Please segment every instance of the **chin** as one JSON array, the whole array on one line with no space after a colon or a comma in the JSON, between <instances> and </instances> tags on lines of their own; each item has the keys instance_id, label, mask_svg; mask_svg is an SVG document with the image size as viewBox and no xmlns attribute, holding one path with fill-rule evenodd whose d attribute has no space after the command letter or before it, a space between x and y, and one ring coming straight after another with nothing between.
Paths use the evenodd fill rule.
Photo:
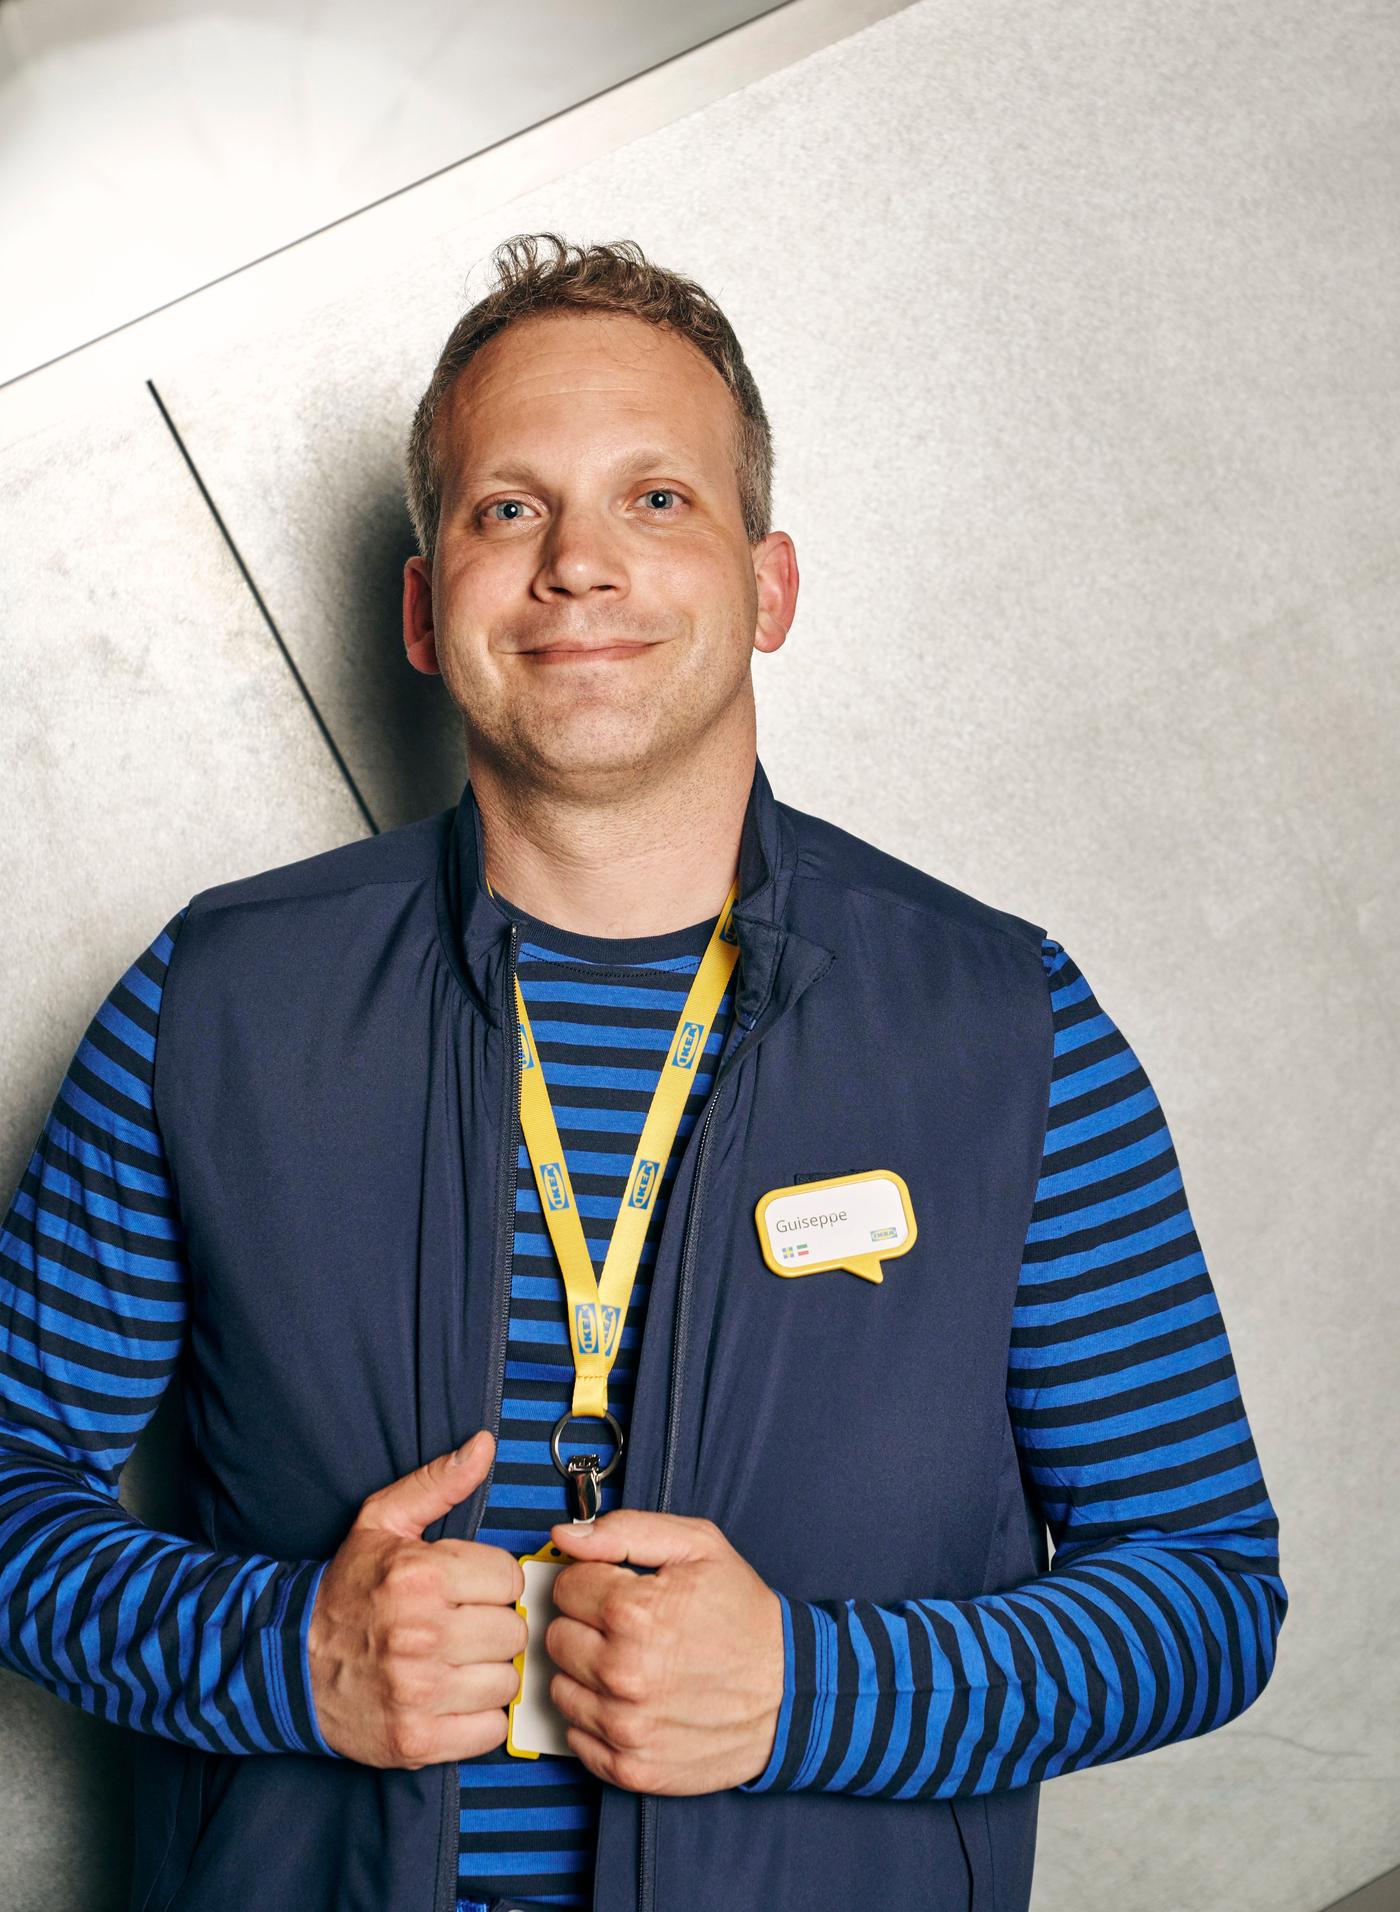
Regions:
<instances>
[{"instance_id":1,"label":"chin","mask_svg":"<svg viewBox=\"0 0 1400 1912\"><path fill-rule=\"evenodd\" d=\"M561 724L531 740L527 754L537 770L553 778L569 781L584 780L642 770L652 762L675 753L651 726L580 726L576 729Z\"/></svg>"}]
</instances>

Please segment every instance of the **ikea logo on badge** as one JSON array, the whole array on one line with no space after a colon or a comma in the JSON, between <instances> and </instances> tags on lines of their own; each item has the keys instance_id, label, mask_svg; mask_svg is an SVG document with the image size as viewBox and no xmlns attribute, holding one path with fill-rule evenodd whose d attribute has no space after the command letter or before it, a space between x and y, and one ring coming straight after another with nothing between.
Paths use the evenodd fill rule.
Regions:
<instances>
[{"instance_id":1,"label":"ikea logo on badge","mask_svg":"<svg viewBox=\"0 0 1400 1912\"><path fill-rule=\"evenodd\" d=\"M674 1067L689 1068L693 1066L699 1051L701 1024L691 1021L683 1024L679 1033L675 1052L672 1059Z\"/></svg>"},{"instance_id":2,"label":"ikea logo on badge","mask_svg":"<svg viewBox=\"0 0 1400 1912\"><path fill-rule=\"evenodd\" d=\"M648 1158L641 1161L638 1166L633 1188L628 1205L644 1208L648 1206L654 1193L659 1167L658 1161Z\"/></svg>"},{"instance_id":3,"label":"ikea logo on badge","mask_svg":"<svg viewBox=\"0 0 1400 1912\"><path fill-rule=\"evenodd\" d=\"M568 1190L562 1176L560 1163L556 1162L541 1163L541 1176L544 1183L546 1200L549 1207L554 1210L566 1209L569 1205Z\"/></svg>"},{"instance_id":4,"label":"ikea logo on badge","mask_svg":"<svg viewBox=\"0 0 1400 1912\"><path fill-rule=\"evenodd\" d=\"M619 1308L591 1303L577 1303L575 1307L576 1336L580 1352L587 1355L612 1354L617 1337L620 1317Z\"/></svg>"}]
</instances>

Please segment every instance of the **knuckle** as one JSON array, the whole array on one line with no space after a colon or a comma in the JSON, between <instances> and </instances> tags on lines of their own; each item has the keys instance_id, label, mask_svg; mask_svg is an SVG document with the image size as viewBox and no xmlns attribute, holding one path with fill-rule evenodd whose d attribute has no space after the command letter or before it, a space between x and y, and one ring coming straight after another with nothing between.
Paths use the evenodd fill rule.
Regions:
<instances>
[{"instance_id":1,"label":"knuckle","mask_svg":"<svg viewBox=\"0 0 1400 1912\"><path fill-rule=\"evenodd\" d=\"M633 1629L635 1623L636 1607L631 1586L620 1586L608 1590L600 1605L600 1615L608 1632L627 1633Z\"/></svg>"},{"instance_id":2,"label":"knuckle","mask_svg":"<svg viewBox=\"0 0 1400 1912\"><path fill-rule=\"evenodd\" d=\"M625 1703L604 1701L599 1710L599 1719L605 1738L615 1747L630 1752L642 1747L645 1737L645 1725L635 1708Z\"/></svg>"},{"instance_id":3,"label":"knuckle","mask_svg":"<svg viewBox=\"0 0 1400 1912\"><path fill-rule=\"evenodd\" d=\"M382 1579L382 1586L395 1595L417 1591L426 1584L430 1568L426 1554L410 1546L402 1546L395 1549L386 1563Z\"/></svg>"},{"instance_id":4,"label":"knuckle","mask_svg":"<svg viewBox=\"0 0 1400 1912\"><path fill-rule=\"evenodd\" d=\"M656 1620L653 1603L647 1595L639 1592L632 1592L624 1605L619 1623L613 1630L617 1637L637 1648L644 1645L652 1635Z\"/></svg>"},{"instance_id":5,"label":"knuckle","mask_svg":"<svg viewBox=\"0 0 1400 1912\"><path fill-rule=\"evenodd\" d=\"M435 1640L434 1630L419 1622L399 1615L388 1620L381 1633L381 1653L387 1660L414 1660L431 1651Z\"/></svg>"},{"instance_id":6,"label":"knuckle","mask_svg":"<svg viewBox=\"0 0 1400 1912\"><path fill-rule=\"evenodd\" d=\"M389 1703L394 1707L410 1713L426 1704L431 1697L432 1683L419 1665L391 1663L384 1668L384 1690Z\"/></svg>"},{"instance_id":7,"label":"knuckle","mask_svg":"<svg viewBox=\"0 0 1400 1912\"><path fill-rule=\"evenodd\" d=\"M387 1731L389 1750L396 1764L411 1767L420 1766L428 1761L431 1749L429 1731L421 1721L411 1718L398 1718L390 1721Z\"/></svg>"},{"instance_id":8,"label":"knuckle","mask_svg":"<svg viewBox=\"0 0 1400 1912\"><path fill-rule=\"evenodd\" d=\"M641 1667L633 1653L615 1648L606 1651L600 1656L599 1671L609 1691L620 1699L635 1703L645 1698L647 1683Z\"/></svg>"},{"instance_id":9,"label":"knuckle","mask_svg":"<svg viewBox=\"0 0 1400 1912\"><path fill-rule=\"evenodd\" d=\"M629 1751L614 1755L612 1760L613 1782L625 1790L640 1792L647 1791L650 1777L650 1769L646 1760L635 1752Z\"/></svg>"}]
</instances>

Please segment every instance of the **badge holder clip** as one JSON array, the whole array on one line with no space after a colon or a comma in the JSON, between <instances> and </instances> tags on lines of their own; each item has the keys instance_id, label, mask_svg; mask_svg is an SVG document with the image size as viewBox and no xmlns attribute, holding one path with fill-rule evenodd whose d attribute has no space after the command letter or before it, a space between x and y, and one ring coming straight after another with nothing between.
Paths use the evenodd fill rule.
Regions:
<instances>
[{"instance_id":1,"label":"badge holder clip","mask_svg":"<svg viewBox=\"0 0 1400 1912\"><path fill-rule=\"evenodd\" d=\"M606 1411L600 1416L582 1416L567 1412L561 1416L552 1433L550 1447L554 1464L563 1477L571 1521L576 1526L589 1529L597 1517L601 1501L601 1483L618 1465L624 1445L623 1431L612 1413ZM560 1448L561 1437L571 1422L580 1419L600 1419L607 1423L615 1443L615 1452L605 1467L600 1468L597 1453L581 1453L564 1460Z\"/></svg>"}]
</instances>

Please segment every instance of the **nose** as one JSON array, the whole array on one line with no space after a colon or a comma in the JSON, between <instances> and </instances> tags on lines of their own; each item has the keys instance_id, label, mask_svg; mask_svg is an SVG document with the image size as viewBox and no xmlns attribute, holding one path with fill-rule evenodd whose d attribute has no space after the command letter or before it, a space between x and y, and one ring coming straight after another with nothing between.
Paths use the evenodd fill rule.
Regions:
<instances>
[{"instance_id":1,"label":"nose","mask_svg":"<svg viewBox=\"0 0 1400 1912\"><path fill-rule=\"evenodd\" d=\"M533 583L534 594L546 600L560 596L583 596L597 591L626 596L629 586L620 542L599 512L580 509L561 508L555 517L543 545L540 564Z\"/></svg>"}]
</instances>

